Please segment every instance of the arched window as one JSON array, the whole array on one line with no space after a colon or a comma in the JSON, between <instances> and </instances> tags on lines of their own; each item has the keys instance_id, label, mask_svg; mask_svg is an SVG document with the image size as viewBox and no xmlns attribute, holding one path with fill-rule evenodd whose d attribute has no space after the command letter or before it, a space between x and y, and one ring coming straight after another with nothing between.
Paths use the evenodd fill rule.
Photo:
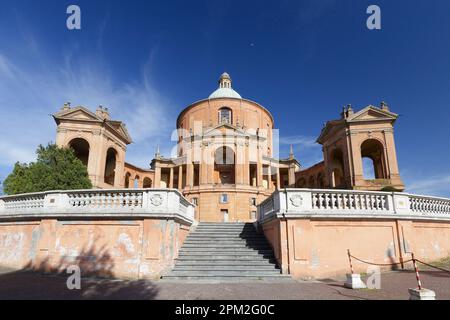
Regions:
<instances>
[{"instance_id":1,"label":"arched window","mask_svg":"<svg viewBox=\"0 0 450 320\"><path fill-rule=\"evenodd\" d=\"M152 186L152 181L149 177L145 177L147 178L144 178L143 183L143 188L151 188Z\"/></svg>"},{"instance_id":2,"label":"arched window","mask_svg":"<svg viewBox=\"0 0 450 320\"><path fill-rule=\"evenodd\" d=\"M111 148L109 148L107 152L105 167L104 180L105 183L112 185L114 185L115 177L115 173L116 163L117 153L115 149Z\"/></svg>"},{"instance_id":3,"label":"arched window","mask_svg":"<svg viewBox=\"0 0 450 320\"><path fill-rule=\"evenodd\" d=\"M233 150L229 147L223 147L219 147L215 152L215 160L214 164L215 178L216 183L223 184L235 184L235 154Z\"/></svg>"},{"instance_id":4,"label":"arched window","mask_svg":"<svg viewBox=\"0 0 450 320\"><path fill-rule=\"evenodd\" d=\"M86 166L88 166L89 156L90 147L88 142L84 139L80 138L72 139L69 143L69 147L73 149L77 158Z\"/></svg>"},{"instance_id":5,"label":"arched window","mask_svg":"<svg viewBox=\"0 0 450 320\"><path fill-rule=\"evenodd\" d=\"M345 188L345 173L344 164L343 153L341 149L336 149L331 153L332 173L332 187L337 188Z\"/></svg>"},{"instance_id":6,"label":"arched window","mask_svg":"<svg viewBox=\"0 0 450 320\"><path fill-rule=\"evenodd\" d=\"M130 181L131 175L128 171L125 176L125 180L124 185L125 188L130 188Z\"/></svg>"},{"instance_id":7,"label":"arched window","mask_svg":"<svg viewBox=\"0 0 450 320\"><path fill-rule=\"evenodd\" d=\"M381 142L375 139L368 139L363 142L361 146L361 154L363 166L363 174L365 179L387 179L386 168L384 158L384 148Z\"/></svg>"},{"instance_id":8,"label":"arched window","mask_svg":"<svg viewBox=\"0 0 450 320\"><path fill-rule=\"evenodd\" d=\"M226 107L221 107L223 108L219 109L219 124L227 123L228 124L232 124L232 111L230 108Z\"/></svg>"}]
</instances>

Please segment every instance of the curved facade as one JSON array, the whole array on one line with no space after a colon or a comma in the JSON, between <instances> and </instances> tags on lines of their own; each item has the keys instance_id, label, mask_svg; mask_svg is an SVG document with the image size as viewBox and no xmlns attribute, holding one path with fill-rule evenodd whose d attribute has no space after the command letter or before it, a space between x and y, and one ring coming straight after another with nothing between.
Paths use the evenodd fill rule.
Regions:
<instances>
[{"instance_id":1,"label":"curved facade","mask_svg":"<svg viewBox=\"0 0 450 320\"><path fill-rule=\"evenodd\" d=\"M155 183L163 186L178 187L196 206L196 218L201 221L253 221L256 216L256 205L266 198L277 188L288 184L290 170L293 185L296 167L288 165L297 163L293 159L282 165L273 157L272 131L274 127L273 117L267 109L255 102L242 98L232 87L231 77L225 73L219 78L219 88L206 99L194 103L186 107L177 118L178 146L176 159L165 159L157 155L152 164L155 170ZM281 177L280 169L284 175Z\"/></svg>"}]
</instances>

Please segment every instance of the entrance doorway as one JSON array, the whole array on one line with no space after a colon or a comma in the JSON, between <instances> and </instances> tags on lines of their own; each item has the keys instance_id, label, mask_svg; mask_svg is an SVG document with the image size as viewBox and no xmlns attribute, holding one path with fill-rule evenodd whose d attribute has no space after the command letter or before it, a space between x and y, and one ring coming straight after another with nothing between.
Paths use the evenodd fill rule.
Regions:
<instances>
[{"instance_id":1,"label":"entrance doorway","mask_svg":"<svg viewBox=\"0 0 450 320\"><path fill-rule=\"evenodd\" d=\"M229 216L228 211L227 209L223 209L222 208L221 213L223 217L223 222L228 222L229 220Z\"/></svg>"}]
</instances>

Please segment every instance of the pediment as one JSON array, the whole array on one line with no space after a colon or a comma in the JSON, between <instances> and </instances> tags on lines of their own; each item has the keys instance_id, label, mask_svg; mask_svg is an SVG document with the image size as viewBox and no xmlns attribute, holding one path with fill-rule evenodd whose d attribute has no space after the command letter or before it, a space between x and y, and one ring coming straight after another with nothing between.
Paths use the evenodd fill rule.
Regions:
<instances>
[{"instance_id":1,"label":"pediment","mask_svg":"<svg viewBox=\"0 0 450 320\"><path fill-rule=\"evenodd\" d=\"M84 120L88 120L101 121L101 119L95 114L88 110L83 107L77 107L65 111L61 111L57 113L54 114L55 118L63 119Z\"/></svg>"},{"instance_id":2,"label":"pediment","mask_svg":"<svg viewBox=\"0 0 450 320\"><path fill-rule=\"evenodd\" d=\"M328 121L324 127L323 128L319 136L316 141L317 142L321 144L323 144L323 143L327 136L332 135L338 131L345 127L345 122L341 119L339 120L334 120Z\"/></svg>"},{"instance_id":3,"label":"pediment","mask_svg":"<svg viewBox=\"0 0 450 320\"><path fill-rule=\"evenodd\" d=\"M219 135L221 136L225 135L230 136L249 136L241 129L228 124L222 124L215 127L209 129L205 131L204 136L215 136Z\"/></svg>"},{"instance_id":4,"label":"pediment","mask_svg":"<svg viewBox=\"0 0 450 320\"><path fill-rule=\"evenodd\" d=\"M391 121L397 119L398 115L389 111L380 109L373 106L369 106L354 114L347 118L347 122L368 121L377 121L384 120Z\"/></svg>"},{"instance_id":5,"label":"pediment","mask_svg":"<svg viewBox=\"0 0 450 320\"><path fill-rule=\"evenodd\" d=\"M127 140L128 140L130 144L132 141L131 137L128 132L128 131L122 122L114 121L108 121L108 123L116 132Z\"/></svg>"},{"instance_id":6,"label":"pediment","mask_svg":"<svg viewBox=\"0 0 450 320\"><path fill-rule=\"evenodd\" d=\"M52 115L59 126L60 121L81 121L102 123L106 123L108 129L118 136L125 140L127 144L132 143L132 140L124 124L120 121L109 120L105 120L98 116L94 113L87 109L81 106L77 106L79 107L71 108L66 110L62 110Z\"/></svg>"}]
</instances>

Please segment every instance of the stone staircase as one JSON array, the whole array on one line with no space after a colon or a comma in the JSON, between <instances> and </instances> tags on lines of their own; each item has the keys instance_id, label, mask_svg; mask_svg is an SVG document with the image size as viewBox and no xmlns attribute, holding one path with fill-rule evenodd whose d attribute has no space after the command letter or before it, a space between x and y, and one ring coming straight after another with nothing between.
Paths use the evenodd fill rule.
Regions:
<instances>
[{"instance_id":1,"label":"stone staircase","mask_svg":"<svg viewBox=\"0 0 450 320\"><path fill-rule=\"evenodd\" d=\"M162 278L168 280L208 280L231 281L254 280L291 280L290 276L282 275L276 264L272 249L263 234L258 233L252 223L199 223L196 229L189 234L179 252L179 256L173 270Z\"/></svg>"}]
</instances>

